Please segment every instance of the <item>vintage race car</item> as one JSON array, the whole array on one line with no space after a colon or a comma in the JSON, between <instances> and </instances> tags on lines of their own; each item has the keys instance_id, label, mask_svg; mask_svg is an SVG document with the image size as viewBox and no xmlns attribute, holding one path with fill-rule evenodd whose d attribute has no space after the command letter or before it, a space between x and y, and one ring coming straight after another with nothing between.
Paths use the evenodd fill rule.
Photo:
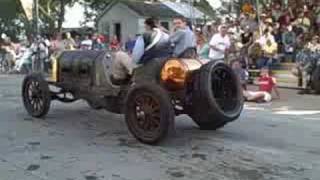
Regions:
<instances>
[{"instance_id":1,"label":"vintage race car","mask_svg":"<svg viewBox=\"0 0 320 180\"><path fill-rule=\"evenodd\" d=\"M43 117L48 113L51 101L56 100L67 103L73 102L80 99L86 100L91 107L95 109L105 109L113 113L124 114L129 131L141 142L149 144L154 144L160 142L170 131L174 130L174 122L175 116L182 114L188 114L201 129L210 130L215 130L222 127L228 123L238 119L243 109L243 99L241 87L237 77L230 67L220 62L211 62L205 63L196 59L183 59L171 58L163 60L151 60L146 64L135 69L132 77L121 84L115 83L111 77L111 68L113 60L113 56L111 52L105 51L65 51L52 64L52 70L49 78L45 78L41 73L34 73L26 76L23 82L22 89L22 93L24 105L28 113L32 116L38 118Z\"/></svg>"}]
</instances>

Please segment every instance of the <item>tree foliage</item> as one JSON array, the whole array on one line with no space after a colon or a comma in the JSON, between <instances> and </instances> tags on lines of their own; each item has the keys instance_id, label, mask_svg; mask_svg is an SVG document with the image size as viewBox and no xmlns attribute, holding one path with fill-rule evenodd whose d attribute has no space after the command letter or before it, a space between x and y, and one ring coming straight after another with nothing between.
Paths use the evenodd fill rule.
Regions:
<instances>
[{"instance_id":1,"label":"tree foliage","mask_svg":"<svg viewBox=\"0 0 320 180\"><path fill-rule=\"evenodd\" d=\"M19 37L19 35L25 34L30 31L30 25L24 15L19 0L4 0L0 1L0 33L3 33L10 37L13 41L17 41Z\"/></svg>"}]
</instances>

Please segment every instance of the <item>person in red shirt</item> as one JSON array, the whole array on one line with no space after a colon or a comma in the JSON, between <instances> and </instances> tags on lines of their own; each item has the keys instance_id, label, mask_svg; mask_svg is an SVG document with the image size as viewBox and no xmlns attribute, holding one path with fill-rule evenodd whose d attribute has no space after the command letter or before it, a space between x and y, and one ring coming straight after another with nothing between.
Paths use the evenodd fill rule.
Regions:
<instances>
[{"instance_id":1,"label":"person in red shirt","mask_svg":"<svg viewBox=\"0 0 320 180\"><path fill-rule=\"evenodd\" d=\"M280 99L280 94L278 90L277 85L276 78L272 77L268 68L262 68L261 70L261 74L259 79L258 80L259 87L259 91L268 93L272 100L272 91L274 90L275 93L278 99Z\"/></svg>"},{"instance_id":2,"label":"person in red shirt","mask_svg":"<svg viewBox=\"0 0 320 180\"><path fill-rule=\"evenodd\" d=\"M115 50L116 51L120 49L120 42L118 41L118 37L117 36L113 36L111 40L110 45L111 50Z\"/></svg>"}]
</instances>

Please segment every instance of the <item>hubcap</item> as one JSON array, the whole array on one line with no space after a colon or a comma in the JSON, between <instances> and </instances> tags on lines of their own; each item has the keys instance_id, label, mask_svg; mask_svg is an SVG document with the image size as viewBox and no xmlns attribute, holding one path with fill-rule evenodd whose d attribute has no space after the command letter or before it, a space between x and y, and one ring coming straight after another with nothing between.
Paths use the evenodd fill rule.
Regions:
<instances>
[{"instance_id":1,"label":"hubcap","mask_svg":"<svg viewBox=\"0 0 320 180\"><path fill-rule=\"evenodd\" d=\"M42 110L44 104L44 100L43 98L44 96L42 91L41 90L39 82L35 81L32 81L28 82L26 90L27 92L27 99L26 99L31 106L33 112L38 112Z\"/></svg>"},{"instance_id":2,"label":"hubcap","mask_svg":"<svg viewBox=\"0 0 320 180\"><path fill-rule=\"evenodd\" d=\"M136 117L137 125L141 130L149 132L153 132L159 130L160 128L160 105L158 101L154 98L151 96L147 94L143 94L138 96L135 98L135 105L136 109L135 113Z\"/></svg>"}]
</instances>

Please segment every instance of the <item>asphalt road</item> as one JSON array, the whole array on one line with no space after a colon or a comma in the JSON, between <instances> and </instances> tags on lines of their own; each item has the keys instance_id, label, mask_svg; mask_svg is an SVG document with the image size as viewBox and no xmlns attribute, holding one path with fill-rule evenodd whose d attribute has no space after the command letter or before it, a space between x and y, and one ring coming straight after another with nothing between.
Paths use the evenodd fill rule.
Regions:
<instances>
[{"instance_id":1,"label":"asphalt road","mask_svg":"<svg viewBox=\"0 0 320 180\"><path fill-rule=\"evenodd\" d=\"M95 111L90 109L85 102L81 101L71 104L65 104L54 102L46 119L32 119L25 111L21 101L21 88L22 76L8 75L0 75L0 180L128 180L251 180L303 180L320 180L320 96L310 95L301 96L290 90L281 90L282 98L270 104L247 104L241 118L235 122L218 131L200 131L190 118L183 116L176 118L176 133L171 135L161 146L149 146L139 143L129 134L122 116L116 115L103 111Z\"/></svg>"}]
</instances>

